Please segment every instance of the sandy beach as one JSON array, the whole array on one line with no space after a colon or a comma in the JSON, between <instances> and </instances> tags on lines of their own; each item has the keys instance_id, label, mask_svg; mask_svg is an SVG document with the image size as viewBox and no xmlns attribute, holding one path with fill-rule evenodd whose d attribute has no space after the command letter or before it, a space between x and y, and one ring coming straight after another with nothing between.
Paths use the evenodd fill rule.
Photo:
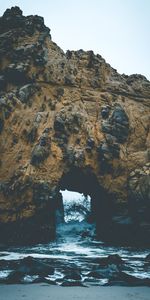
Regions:
<instances>
[{"instance_id":1,"label":"sandy beach","mask_svg":"<svg viewBox=\"0 0 150 300\"><path fill-rule=\"evenodd\" d=\"M29 300L46 300L50 299L55 300L67 300L76 299L81 300L79 299L85 300L83 299L90 300L99 300L97 299L106 300L130 300L128 299L135 300L150 300L150 288L146 287L92 287L88 288L80 287L67 287L53 286L42 284L36 284L30 285L0 285L0 300L19 300L23 298L27 298Z\"/></svg>"}]
</instances>

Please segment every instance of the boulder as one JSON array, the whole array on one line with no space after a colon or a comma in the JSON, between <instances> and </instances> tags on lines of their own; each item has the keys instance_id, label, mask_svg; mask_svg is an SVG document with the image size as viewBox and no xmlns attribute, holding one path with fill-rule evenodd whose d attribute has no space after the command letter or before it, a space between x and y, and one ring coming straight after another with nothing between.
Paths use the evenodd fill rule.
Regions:
<instances>
[{"instance_id":1,"label":"boulder","mask_svg":"<svg viewBox=\"0 0 150 300\"><path fill-rule=\"evenodd\" d=\"M15 270L17 271L13 271L10 273L5 281L5 283L12 284L18 284L23 283L23 279L24 275L22 272Z\"/></svg>"},{"instance_id":2,"label":"boulder","mask_svg":"<svg viewBox=\"0 0 150 300\"><path fill-rule=\"evenodd\" d=\"M85 285L80 281L66 281L66 280L62 282L61 286L66 287L68 287L71 286L69 287L74 286L80 286L85 287Z\"/></svg>"},{"instance_id":3,"label":"boulder","mask_svg":"<svg viewBox=\"0 0 150 300\"><path fill-rule=\"evenodd\" d=\"M116 281L116 284L120 283L120 285L135 286L150 286L150 279L146 278L143 279L135 277L135 276L128 274L124 272L120 272L118 278L117 277L114 281L114 279L110 279L109 282L109 284L115 284Z\"/></svg>"},{"instance_id":4,"label":"boulder","mask_svg":"<svg viewBox=\"0 0 150 300\"><path fill-rule=\"evenodd\" d=\"M20 274L27 275L36 275L43 276L43 277L48 275L52 275L54 272L54 268L52 267L48 264L37 259L33 258L29 256L25 258L20 262L20 263L16 271L20 273Z\"/></svg>"},{"instance_id":5,"label":"boulder","mask_svg":"<svg viewBox=\"0 0 150 300\"><path fill-rule=\"evenodd\" d=\"M150 254L148 254L145 259L145 261L149 263L150 261Z\"/></svg>"},{"instance_id":6,"label":"boulder","mask_svg":"<svg viewBox=\"0 0 150 300\"><path fill-rule=\"evenodd\" d=\"M67 279L72 280L77 280L78 281L82 279L82 278L79 272L77 271L73 271L71 272L70 272L64 276L64 280L69 280Z\"/></svg>"},{"instance_id":7,"label":"boulder","mask_svg":"<svg viewBox=\"0 0 150 300\"><path fill-rule=\"evenodd\" d=\"M86 275L86 276L95 278L96 279L102 279L106 277L100 272L98 271L92 271L87 274Z\"/></svg>"}]
</instances>

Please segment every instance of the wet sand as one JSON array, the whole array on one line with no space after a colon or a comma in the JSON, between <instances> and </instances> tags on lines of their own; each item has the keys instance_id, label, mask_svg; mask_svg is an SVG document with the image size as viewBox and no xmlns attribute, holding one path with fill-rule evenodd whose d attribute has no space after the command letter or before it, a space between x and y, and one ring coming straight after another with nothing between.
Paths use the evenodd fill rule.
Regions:
<instances>
[{"instance_id":1,"label":"wet sand","mask_svg":"<svg viewBox=\"0 0 150 300\"><path fill-rule=\"evenodd\" d=\"M54 286L43 284L37 284L23 285L19 285L0 285L0 300L19 300L23 299L34 300L69 300L73 299L84 300L99 300L97 299L104 300L150 300L150 287L88 287L90 288L82 287L66 287Z\"/></svg>"}]
</instances>

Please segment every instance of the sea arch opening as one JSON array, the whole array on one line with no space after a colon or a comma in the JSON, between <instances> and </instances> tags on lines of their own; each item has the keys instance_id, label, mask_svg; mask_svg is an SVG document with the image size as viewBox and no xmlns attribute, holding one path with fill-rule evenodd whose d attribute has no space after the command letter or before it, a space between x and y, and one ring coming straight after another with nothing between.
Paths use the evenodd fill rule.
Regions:
<instances>
[{"instance_id":1,"label":"sea arch opening","mask_svg":"<svg viewBox=\"0 0 150 300\"><path fill-rule=\"evenodd\" d=\"M60 190L63 200L64 216L63 218L65 223L76 222L81 222L85 220L90 221L91 209L91 198L89 195L85 195L78 192L73 191L69 191L65 189L66 190Z\"/></svg>"},{"instance_id":2,"label":"sea arch opening","mask_svg":"<svg viewBox=\"0 0 150 300\"><path fill-rule=\"evenodd\" d=\"M87 211L87 215L85 214L85 218L90 227L93 223L95 226L95 236L100 239L106 236L108 231L110 230L111 223L112 217L112 207L110 197L103 187L99 183L96 176L93 171L89 168L85 168L83 169L75 167L72 167L69 171L64 173L61 178L58 187L58 194L56 204L56 232L57 230L57 226L64 224L65 222L66 205L67 201L65 198L65 191L69 191L70 196L72 192L79 193L80 197L78 201L74 201L74 207L77 208L83 209L83 215L84 213L84 207L86 211L86 201L89 208ZM82 204L80 207L80 200L82 196ZM72 209L70 205L70 214ZM68 213L69 215L69 208Z\"/></svg>"}]
</instances>

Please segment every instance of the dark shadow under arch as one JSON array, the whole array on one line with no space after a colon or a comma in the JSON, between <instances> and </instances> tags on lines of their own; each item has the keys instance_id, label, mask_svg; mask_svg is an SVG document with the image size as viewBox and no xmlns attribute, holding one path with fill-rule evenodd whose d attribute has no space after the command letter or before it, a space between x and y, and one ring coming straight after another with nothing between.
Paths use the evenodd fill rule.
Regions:
<instances>
[{"instance_id":1,"label":"dark shadow under arch","mask_svg":"<svg viewBox=\"0 0 150 300\"><path fill-rule=\"evenodd\" d=\"M68 189L66 190L82 193L85 195L89 195L91 198L91 222L95 222L96 224L96 229L97 237L100 238L106 237L108 231L110 232L111 225L112 219L112 200L110 196L98 182L97 178L93 172L90 168L81 169L76 167L72 167L68 172L64 173L59 183L58 187L58 191ZM62 209L63 209L62 204L63 206L62 197L59 192L58 194L57 209L58 207Z\"/></svg>"}]
</instances>

